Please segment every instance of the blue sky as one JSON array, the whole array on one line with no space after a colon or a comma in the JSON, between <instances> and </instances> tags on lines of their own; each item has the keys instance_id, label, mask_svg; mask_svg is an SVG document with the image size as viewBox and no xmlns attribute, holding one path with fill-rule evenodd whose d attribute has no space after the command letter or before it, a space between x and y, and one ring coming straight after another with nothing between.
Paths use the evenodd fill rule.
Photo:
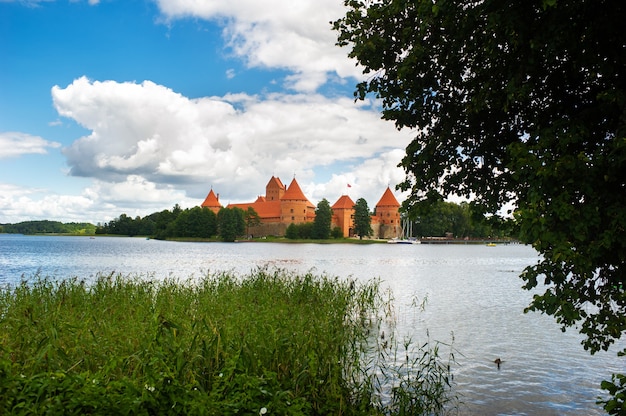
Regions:
<instances>
[{"instance_id":1,"label":"blue sky","mask_svg":"<svg viewBox=\"0 0 626 416\"><path fill-rule=\"evenodd\" d=\"M70 221L106 222L122 214L142 216L180 204L183 208L199 205L212 187L223 203L252 201L261 193L272 174L289 183L294 175L313 204L326 197L332 204L345 192L355 200L363 196L373 208L388 184L393 188L404 176L397 166L412 135L407 131L397 131L391 123L382 121L374 102L353 102L354 85L362 78L361 70L347 56L348 50L334 46L336 36L328 23L343 14L343 0L192 1L188 0L0 0L0 224L39 219Z\"/></svg>"}]
</instances>

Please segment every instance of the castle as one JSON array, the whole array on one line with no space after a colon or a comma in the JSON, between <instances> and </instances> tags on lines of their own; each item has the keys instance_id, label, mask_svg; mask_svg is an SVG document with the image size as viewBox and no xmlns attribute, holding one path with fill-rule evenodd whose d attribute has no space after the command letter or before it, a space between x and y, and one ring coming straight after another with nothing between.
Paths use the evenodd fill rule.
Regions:
<instances>
[{"instance_id":1,"label":"castle","mask_svg":"<svg viewBox=\"0 0 626 416\"><path fill-rule=\"evenodd\" d=\"M314 221L316 207L307 199L295 178L291 182L287 188L278 177L272 176L266 186L265 196L259 196L254 202L233 204L228 204L228 208L238 207L246 211L250 206L257 212L262 224L249 229L250 234L256 236L284 236L287 228L291 224L299 224ZM399 211L400 205L388 186L375 207L374 215L371 216L371 225L374 238L388 239L400 237L402 229ZM342 195L331 207L333 212L331 228L339 227L342 231L344 237L354 236L354 201L347 195ZM210 209L216 213L222 208L218 195L211 189L201 206Z\"/></svg>"}]
</instances>

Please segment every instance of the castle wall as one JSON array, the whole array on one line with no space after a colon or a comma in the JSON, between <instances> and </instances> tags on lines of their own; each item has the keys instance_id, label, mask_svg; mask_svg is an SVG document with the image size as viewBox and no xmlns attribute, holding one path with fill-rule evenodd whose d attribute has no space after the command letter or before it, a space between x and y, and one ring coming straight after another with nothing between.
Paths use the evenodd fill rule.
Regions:
<instances>
[{"instance_id":1,"label":"castle wall","mask_svg":"<svg viewBox=\"0 0 626 416\"><path fill-rule=\"evenodd\" d=\"M299 224L308 222L309 217L307 208L307 204L305 201L287 200L283 200L281 203L281 222L287 224L292 224L290 223Z\"/></svg>"},{"instance_id":2,"label":"castle wall","mask_svg":"<svg viewBox=\"0 0 626 416\"><path fill-rule=\"evenodd\" d=\"M259 237L274 236L281 237L286 234L287 224L279 222L272 222L270 223L263 223L258 226L250 227L248 231L248 234L253 237Z\"/></svg>"},{"instance_id":3,"label":"castle wall","mask_svg":"<svg viewBox=\"0 0 626 416\"><path fill-rule=\"evenodd\" d=\"M401 224L390 224L372 223L373 237L380 239L388 239L397 238L401 236Z\"/></svg>"},{"instance_id":4,"label":"castle wall","mask_svg":"<svg viewBox=\"0 0 626 416\"><path fill-rule=\"evenodd\" d=\"M343 237L348 237L352 236L353 230L353 219L354 209L333 209L333 214L331 226L331 230L334 227L339 227L342 231Z\"/></svg>"}]
</instances>

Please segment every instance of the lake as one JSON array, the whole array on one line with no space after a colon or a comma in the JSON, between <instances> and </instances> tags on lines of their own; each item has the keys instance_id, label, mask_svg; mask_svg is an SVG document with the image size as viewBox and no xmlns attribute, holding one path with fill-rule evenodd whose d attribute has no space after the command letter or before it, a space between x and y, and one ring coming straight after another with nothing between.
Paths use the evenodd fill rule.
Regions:
<instances>
[{"instance_id":1,"label":"lake","mask_svg":"<svg viewBox=\"0 0 626 416\"><path fill-rule=\"evenodd\" d=\"M521 289L523 282L518 276L524 268L539 261L537 254L532 248L522 245L500 245L493 247L478 245L394 245L243 243L189 243L115 237L49 237L0 234L0 285L14 284L38 274L56 279L75 277L91 281L98 273L138 274L154 279L200 277L208 272L231 271L244 275L259 267L276 267L295 271L355 278L360 280L381 279L383 289L389 289L394 299L394 310L400 330L418 343L429 339L449 343L452 339L457 363L454 367L455 387L462 401L461 414L490 415L584 415L602 414L600 407L595 404L601 380L610 378L611 372L624 372L623 363L616 358L615 350L590 356L580 345L581 336L575 331L562 332L551 317L535 313L524 314L523 309L531 301L532 293ZM425 301L425 309L420 312L410 305ZM497 358L504 360L499 370L493 361Z\"/></svg>"}]
</instances>

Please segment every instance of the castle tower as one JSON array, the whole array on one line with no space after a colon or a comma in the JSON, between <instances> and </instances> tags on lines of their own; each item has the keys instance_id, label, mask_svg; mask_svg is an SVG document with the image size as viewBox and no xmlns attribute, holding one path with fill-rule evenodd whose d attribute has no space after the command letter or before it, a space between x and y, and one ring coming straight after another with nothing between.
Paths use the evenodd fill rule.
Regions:
<instances>
[{"instance_id":1,"label":"castle tower","mask_svg":"<svg viewBox=\"0 0 626 416\"><path fill-rule=\"evenodd\" d=\"M354 208L355 202L347 195L342 195L331 208L333 209L332 225L339 227L342 231L344 237L348 237L352 235L353 225Z\"/></svg>"},{"instance_id":2,"label":"castle tower","mask_svg":"<svg viewBox=\"0 0 626 416\"><path fill-rule=\"evenodd\" d=\"M375 208L375 216L379 225L379 238L394 238L400 236L402 229L400 214L399 212L400 204L395 197L388 186Z\"/></svg>"},{"instance_id":3,"label":"castle tower","mask_svg":"<svg viewBox=\"0 0 626 416\"><path fill-rule=\"evenodd\" d=\"M286 191L285 186L278 177L272 177L266 186L266 190L265 201L276 201L280 200Z\"/></svg>"},{"instance_id":4,"label":"castle tower","mask_svg":"<svg viewBox=\"0 0 626 416\"><path fill-rule=\"evenodd\" d=\"M219 195L216 195L212 189L211 189L209 193L202 204L201 203L201 207L205 207L217 214L222 207L222 206L219 202Z\"/></svg>"},{"instance_id":5,"label":"castle tower","mask_svg":"<svg viewBox=\"0 0 626 416\"><path fill-rule=\"evenodd\" d=\"M315 217L315 207L305 196L295 178L294 178L287 189L282 196L280 200L281 210L281 222L287 224L293 223L296 224L313 221Z\"/></svg>"}]
</instances>

